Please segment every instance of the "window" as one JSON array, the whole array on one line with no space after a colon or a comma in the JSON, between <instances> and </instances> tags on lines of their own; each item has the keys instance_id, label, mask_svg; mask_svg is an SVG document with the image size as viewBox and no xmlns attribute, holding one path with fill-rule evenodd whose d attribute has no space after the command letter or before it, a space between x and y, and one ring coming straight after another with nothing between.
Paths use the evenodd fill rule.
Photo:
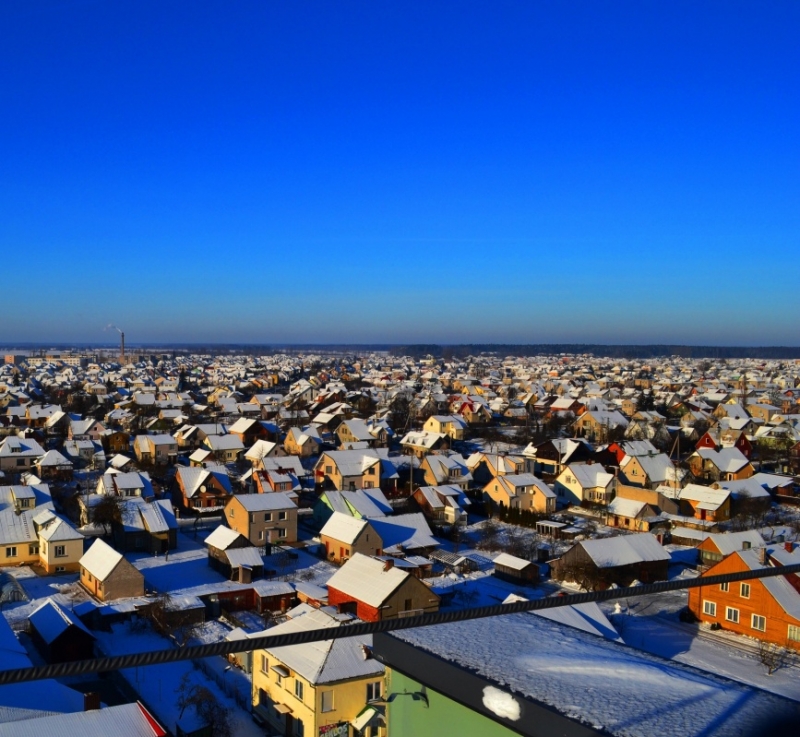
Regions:
<instances>
[{"instance_id":1,"label":"window","mask_svg":"<svg viewBox=\"0 0 800 737\"><path fill-rule=\"evenodd\" d=\"M328 465L326 465L325 468L325 473L328 474L332 474L333 470L332 466Z\"/></svg>"},{"instance_id":2,"label":"window","mask_svg":"<svg viewBox=\"0 0 800 737\"><path fill-rule=\"evenodd\" d=\"M260 657L260 669L261 673L268 674L269 662L267 655L262 653Z\"/></svg>"},{"instance_id":3,"label":"window","mask_svg":"<svg viewBox=\"0 0 800 737\"><path fill-rule=\"evenodd\" d=\"M298 719L294 719L294 729L296 737L304 737L304 722Z\"/></svg>"},{"instance_id":4,"label":"window","mask_svg":"<svg viewBox=\"0 0 800 737\"><path fill-rule=\"evenodd\" d=\"M234 509L232 508L230 508L228 513L229 515L229 517L233 518L234 516Z\"/></svg>"},{"instance_id":5,"label":"window","mask_svg":"<svg viewBox=\"0 0 800 737\"><path fill-rule=\"evenodd\" d=\"M709 616L716 617L716 603L711 601L703 601L703 613Z\"/></svg>"},{"instance_id":6,"label":"window","mask_svg":"<svg viewBox=\"0 0 800 737\"><path fill-rule=\"evenodd\" d=\"M794 625L789 625L788 628L787 640L796 642L800 641L800 626Z\"/></svg>"},{"instance_id":7,"label":"window","mask_svg":"<svg viewBox=\"0 0 800 737\"><path fill-rule=\"evenodd\" d=\"M740 583L740 597L750 599L750 583Z\"/></svg>"},{"instance_id":8,"label":"window","mask_svg":"<svg viewBox=\"0 0 800 737\"><path fill-rule=\"evenodd\" d=\"M19 506L22 508L29 508L31 505L31 499L20 499L19 502Z\"/></svg>"},{"instance_id":9,"label":"window","mask_svg":"<svg viewBox=\"0 0 800 737\"><path fill-rule=\"evenodd\" d=\"M33 545L29 545L29 555L37 555L39 552L39 546L35 544L31 544Z\"/></svg>"},{"instance_id":10,"label":"window","mask_svg":"<svg viewBox=\"0 0 800 737\"><path fill-rule=\"evenodd\" d=\"M303 682L298 679L295 679L295 684L294 691L295 695L298 699L302 701L304 692L304 686Z\"/></svg>"},{"instance_id":11,"label":"window","mask_svg":"<svg viewBox=\"0 0 800 737\"><path fill-rule=\"evenodd\" d=\"M264 530L260 530L258 534L258 539L260 540L264 540Z\"/></svg>"},{"instance_id":12,"label":"window","mask_svg":"<svg viewBox=\"0 0 800 737\"><path fill-rule=\"evenodd\" d=\"M730 607L726 607L726 612L725 619L733 623L739 623L739 610L735 608Z\"/></svg>"},{"instance_id":13,"label":"window","mask_svg":"<svg viewBox=\"0 0 800 737\"><path fill-rule=\"evenodd\" d=\"M55 571L57 573L61 573L66 571L66 567L64 566L56 566Z\"/></svg>"},{"instance_id":14,"label":"window","mask_svg":"<svg viewBox=\"0 0 800 737\"><path fill-rule=\"evenodd\" d=\"M284 528L279 528L278 531L278 537L280 538L284 538L287 536L286 529Z\"/></svg>"},{"instance_id":15,"label":"window","mask_svg":"<svg viewBox=\"0 0 800 737\"><path fill-rule=\"evenodd\" d=\"M5 552L5 557L8 558L12 558L17 556L17 547L15 546L9 546L11 547L6 547Z\"/></svg>"},{"instance_id":16,"label":"window","mask_svg":"<svg viewBox=\"0 0 800 737\"><path fill-rule=\"evenodd\" d=\"M764 632L766 628L766 620L764 616L753 614L751 617L751 627L756 630Z\"/></svg>"},{"instance_id":17,"label":"window","mask_svg":"<svg viewBox=\"0 0 800 737\"><path fill-rule=\"evenodd\" d=\"M321 712L329 712L334 710L334 691L323 691L321 694ZM797 638L800 639L800 634Z\"/></svg>"},{"instance_id":18,"label":"window","mask_svg":"<svg viewBox=\"0 0 800 737\"><path fill-rule=\"evenodd\" d=\"M66 546L62 545L56 545L55 547L55 551L54 553L55 557L66 557Z\"/></svg>"},{"instance_id":19,"label":"window","mask_svg":"<svg viewBox=\"0 0 800 737\"><path fill-rule=\"evenodd\" d=\"M20 458L22 459L16 459L16 466L23 467L26 465L26 462L24 458Z\"/></svg>"},{"instance_id":20,"label":"window","mask_svg":"<svg viewBox=\"0 0 800 737\"><path fill-rule=\"evenodd\" d=\"M720 590L724 592L728 592L729 590L729 583L723 583L721 584L720 585Z\"/></svg>"},{"instance_id":21,"label":"window","mask_svg":"<svg viewBox=\"0 0 800 737\"><path fill-rule=\"evenodd\" d=\"M367 697L366 698L367 702L375 701L381 698L381 685L382 685L380 681L370 683L366 684Z\"/></svg>"},{"instance_id":22,"label":"window","mask_svg":"<svg viewBox=\"0 0 800 737\"><path fill-rule=\"evenodd\" d=\"M264 520L265 522L269 522L272 521L272 513L270 512L268 512L264 514Z\"/></svg>"}]
</instances>

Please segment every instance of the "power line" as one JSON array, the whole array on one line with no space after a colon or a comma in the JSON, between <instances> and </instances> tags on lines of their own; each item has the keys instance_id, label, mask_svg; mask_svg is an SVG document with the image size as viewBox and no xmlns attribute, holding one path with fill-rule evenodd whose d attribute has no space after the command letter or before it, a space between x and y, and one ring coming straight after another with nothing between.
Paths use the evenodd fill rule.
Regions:
<instances>
[{"instance_id":1,"label":"power line","mask_svg":"<svg viewBox=\"0 0 800 737\"><path fill-rule=\"evenodd\" d=\"M377 622L348 624L335 628L324 628L278 635L265 635L249 638L245 648L242 641L222 641L208 644L95 659L0 671L0 686L10 684L167 663L298 644L443 624L509 614L558 608L570 605L613 600L734 582L800 573L800 564L789 565L703 577L682 581L668 581L526 601L447 612L439 612Z\"/></svg>"}]
</instances>

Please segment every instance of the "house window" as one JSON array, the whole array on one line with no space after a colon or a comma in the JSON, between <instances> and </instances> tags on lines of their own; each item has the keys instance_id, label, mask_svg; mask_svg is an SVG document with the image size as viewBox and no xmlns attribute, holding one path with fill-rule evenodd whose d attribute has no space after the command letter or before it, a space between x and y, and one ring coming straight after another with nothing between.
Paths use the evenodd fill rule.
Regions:
<instances>
[{"instance_id":1,"label":"house window","mask_svg":"<svg viewBox=\"0 0 800 737\"><path fill-rule=\"evenodd\" d=\"M321 712L329 712L334 710L334 691L323 691L321 694ZM798 639L800 639L800 632L798 635Z\"/></svg>"},{"instance_id":2,"label":"house window","mask_svg":"<svg viewBox=\"0 0 800 737\"><path fill-rule=\"evenodd\" d=\"M726 612L725 619L733 623L739 623L739 610L735 608L731 607L726 607Z\"/></svg>"},{"instance_id":3,"label":"house window","mask_svg":"<svg viewBox=\"0 0 800 737\"><path fill-rule=\"evenodd\" d=\"M29 508L31 505L31 499L22 499L18 501L21 508Z\"/></svg>"},{"instance_id":4,"label":"house window","mask_svg":"<svg viewBox=\"0 0 800 737\"><path fill-rule=\"evenodd\" d=\"M326 465L325 468L325 473L330 475L331 473L332 475L333 470L332 466L328 465Z\"/></svg>"},{"instance_id":5,"label":"house window","mask_svg":"<svg viewBox=\"0 0 800 737\"><path fill-rule=\"evenodd\" d=\"M294 724L294 729L296 737L304 737L304 722L298 719L295 719Z\"/></svg>"},{"instance_id":6,"label":"house window","mask_svg":"<svg viewBox=\"0 0 800 737\"><path fill-rule=\"evenodd\" d=\"M29 555L37 555L39 552L39 546L35 544L31 544L33 545L29 545Z\"/></svg>"},{"instance_id":7,"label":"house window","mask_svg":"<svg viewBox=\"0 0 800 737\"><path fill-rule=\"evenodd\" d=\"M720 590L724 592L728 592L729 590L729 583L723 583L721 584L720 585Z\"/></svg>"},{"instance_id":8,"label":"house window","mask_svg":"<svg viewBox=\"0 0 800 737\"><path fill-rule=\"evenodd\" d=\"M258 534L258 539L260 540L264 540L264 536L265 536L264 530L260 530Z\"/></svg>"},{"instance_id":9,"label":"house window","mask_svg":"<svg viewBox=\"0 0 800 737\"><path fill-rule=\"evenodd\" d=\"M711 601L703 601L703 613L709 616L716 617L716 603Z\"/></svg>"},{"instance_id":10,"label":"house window","mask_svg":"<svg viewBox=\"0 0 800 737\"><path fill-rule=\"evenodd\" d=\"M66 546L62 545L56 545L55 548L54 556L57 557L65 557L66 555Z\"/></svg>"},{"instance_id":11,"label":"house window","mask_svg":"<svg viewBox=\"0 0 800 737\"><path fill-rule=\"evenodd\" d=\"M272 521L272 513L270 512L268 512L264 514L264 520L265 522L269 522Z\"/></svg>"},{"instance_id":12,"label":"house window","mask_svg":"<svg viewBox=\"0 0 800 737\"><path fill-rule=\"evenodd\" d=\"M282 521L287 519L287 512L283 511L282 511L278 513L278 518L281 522Z\"/></svg>"},{"instance_id":13,"label":"house window","mask_svg":"<svg viewBox=\"0 0 800 737\"><path fill-rule=\"evenodd\" d=\"M17 547L15 546L10 546L5 548L5 557L8 558L13 558L17 556Z\"/></svg>"},{"instance_id":14,"label":"house window","mask_svg":"<svg viewBox=\"0 0 800 737\"><path fill-rule=\"evenodd\" d=\"M766 620L764 616L753 614L751 617L751 627L756 630L764 632L766 628Z\"/></svg>"},{"instance_id":15,"label":"house window","mask_svg":"<svg viewBox=\"0 0 800 737\"><path fill-rule=\"evenodd\" d=\"M61 573L66 571L66 567L64 566L56 566L55 571L57 573Z\"/></svg>"},{"instance_id":16,"label":"house window","mask_svg":"<svg viewBox=\"0 0 800 737\"><path fill-rule=\"evenodd\" d=\"M294 692L296 697L301 701L303 700L304 688L304 684L299 679L295 679L295 685Z\"/></svg>"},{"instance_id":17,"label":"house window","mask_svg":"<svg viewBox=\"0 0 800 737\"><path fill-rule=\"evenodd\" d=\"M740 583L740 596L743 598L750 598L750 583Z\"/></svg>"},{"instance_id":18,"label":"house window","mask_svg":"<svg viewBox=\"0 0 800 737\"><path fill-rule=\"evenodd\" d=\"M788 631L787 638L789 641L800 642L800 626L794 625L788 625Z\"/></svg>"},{"instance_id":19,"label":"house window","mask_svg":"<svg viewBox=\"0 0 800 737\"><path fill-rule=\"evenodd\" d=\"M264 674L268 674L269 661L267 655L262 653L260 657L260 671Z\"/></svg>"},{"instance_id":20,"label":"house window","mask_svg":"<svg viewBox=\"0 0 800 737\"><path fill-rule=\"evenodd\" d=\"M367 702L375 701L381 698L381 681L377 681L366 684L366 698Z\"/></svg>"},{"instance_id":21,"label":"house window","mask_svg":"<svg viewBox=\"0 0 800 737\"><path fill-rule=\"evenodd\" d=\"M286 529L284 528L279 528L278 531L278 537L281 538L285 538L286 536Z\"/></svg>"},{"instance_id":22,"label":"house window","mask_svg":"<svg viewBox=\"0 0 800 737\"><path fill-rule=\"evenodd\" d=\"M229 515L229 517L233 518L234 516L234 509L232 508L230 508L228 513Z\"/></svg>"}]
</instances>

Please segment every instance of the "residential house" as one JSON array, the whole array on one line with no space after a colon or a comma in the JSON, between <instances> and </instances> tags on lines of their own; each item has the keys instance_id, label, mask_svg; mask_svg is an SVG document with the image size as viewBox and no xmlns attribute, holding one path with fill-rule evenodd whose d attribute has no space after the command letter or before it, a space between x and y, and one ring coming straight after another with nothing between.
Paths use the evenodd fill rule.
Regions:
<instances>
[{"instance_id":1,"label":"residential house","mask_svg":"<svg viewBox=\"0 0 800 737\"><path fill-rule=\"evenodd\" d=\"M592 441L607 442L617 433L624 433L629 423L628 419L618 410L586 410L573 424L573 428L576 434Z\"/></svg>"},{"instance_id":2,"label":"residential house","mask_svg":"<svg viewBox=\"0 0 800 737\"><path fill-rule=\"evenodd\" d=\"M224 516L228 526L248 539L252 544L260 547L270 543L289 544L297 541L297 507L293 500L284 492L274 492L270 493L234 495L225 504Z\"/></svg>"},{"instance_id":3,"label":"residential house","mask_svg":"<svg viewBox=\"0 0 800 737\"><path fill-rule=\"evenodd\" d=\"M523 455L533 460L535 464L534 473L544 476L558 476L569 463L582 462L592 459L593 449L589 443L582 439L572 439L560 438L545 441L536 445L530 444L523 450Z\"/></svg>"},{"instance_id":4,"label":"residential house","mask_svg":"<svg viewBox=\"0 0 800 737\"><path fill-rule=\"evenodd\" d=\"M86 419L80 418L71 418L68 428L68 438L75 440L91 440L95 442L101 441L103 435L106 431L106 427L102 423L95 419L91 418Z\"/></svg>"},{"instance_id":5,"label":"residential house","mask_svg":"<svg viewBox=\"0 0 800 737\"><path fill-rule=\"evenodd\" d=\"M49 510L44 510L32 518L38 537L39 563L48 574L66 573L79 571L79 559L83 556L85 537L66 520L54 514Z\"/></svg>"},{"instance_id":6,"label":"residential house","mask_svg":"<svg viewBox=\"0 0 800 737\"><path fill-rule=\"evenodd\" d=\"M553 489L557 498L557 504L561 506L580 505L596 505L605 506L610 502L614 495L617 483L616 477L612 474L607 472L603 465L589 461L584 463L571 463L557 476Z\"/></svg>"},{"instance_id":7,"label":"residential house","mask_svg":"<svg viewBox=\"0 0 800 737\"><path fill-rule=\"evenodd\" d=\"M227 434L225 435L207 435L203 442L204 447L210 451L217 462L221 464L229 463L233 463L239 460L244 453L245 446L238 435Z\"/></svg>"},{"instance_id":8,"label":"residential house","mask_svg":"<svg viewBox=\"0 0 800 737\"><path fill-rule=\"evenodd\" d=\"M310 457L319 453L322 440L317 429L313 426L306 426L302 428L294 427L288 429L284 441L284 449L287 454L303 457Z\"/></svg>"},{"instance_id":9,"label":"residential house","mask_svg":"<svg viewBox=\"0 0 800 737\"><path fill-rule=\"evenodd\" d=\"M101 539L96 539L89 549L80 560L80 583L89 594L103 602L121 598L144 596L144 575L119 553Z\"/></svg>"},{"instance_id":10,"label":"residential house","mask_svg":"<svg viewBox=\"0 0 800 737\"><path fill-rule=\"evenodd\" d=\"M496 505L501 505L509 509L544 514L555 512L556 508L556 493L542 480L531 474L510 474L496 477L485 486L483 490L484 498L489 500Z\"/></svg>"},{"instance_id":11,"label":"residential house","mask_svg":"<svg viewBox=\"0 0 800 737\"><path fill-rule=\"evenodd\" d=\"M667 579L670 555L661 545L655 536L649 533L579 541L563 555L551 563L552 576L558 580L573 580L588 588L606 588L614 584L626 586L637 580L646 583Z\"/></svg>"},{"instance_id":12,"label":"residential house","mask_svg":"<svg viewBox=\"0 0 800 737\"><path fill-rule=\"evenodd\" d=\"M245 536L221 524L206 537L205 544L208 548L208 562L211 567L229 580L248 583L264 575L264 563L259 551Z\"/></svg>"},{"instance_id":13,"label":"residential house","mask_svg":"<svg viewBox=\"0 0 800 737\"><path fill-rule=\"evenodd\" d=\"M431 453L436 453L444 451L450 448L450 440L448 436L443 434L423 430L421 431L410 431L401 439L400 444L405 453L421 458Z\"/></svg>"},{"instance_id":14,"label":"residential house","mask_svg":"<svg viewBox=\"0 0 800 737\"><path fill-rule=\"evenodd\" d=\"M468 429L468 423L461 415L433 415L424 422L422 430L430 432L445 435L452 440L463 440Z\"/></svg>"},{"instance_id":15,"label":"residential house","mask_svg":"<svg viewBox=\"0 0 800 737\"><path fill-rule=\"evenodd\" d=\"M321 530L319 535L321 544L325 547L327 560L337 564L343 564L357 553L367 555L382 555L383 542L368 519L362 518L358 519L349 515L334 511Z\"/></svg>"},{"instance_id":16,"label":"residential house","mask_svg":"<svg viewBox=\"0 0 800 737\"><path fill-rule=\"evenodd\" d=\"M67 458L57 450L53 449L48 451L34 462L34 467L39 477L45 482L58 481L65 482L72 481L74 465L71 460Z\"/></svg>"},{"instance_id":17,"label":"residential house","mask_svg":"<svg viewBox=\"0 0 800 737\"><path fill-rule=\"evenodd\" d=\"M204 468L200 467L178 467L175 479L176 483L175 503L187 509L203 512L219 511L226 504L233 494L231 483L226 469L222 466L212 464Z\"/></svg>"},{"instance_id":18,"label":"residential house","mask_svg":"<svg viewBox=\"0 0 800 737\"><path fill-rule=\"evenodd\" d=\"M467 508L472 504L460 486L449 484L434 486L423 486L414 490L412 497L426 518L433 524L438 526L447 525L467 526L468 522L468 515Z\"/></svg>"},{"instance_id":19,"label":"residential house","mask_svg":"<svg viewBox=\"0 0 800 737\"><path fill-rule=\"evenodd\" d=\"M520 455L511 455L504 453L496 453L477 452L468 457L466 463L477 485L484 485L496 476L510 474L533 473L535 468L535 463L533 459Z\"/></svg>"},{"instance_id":20,"label":"residential house","mask_svg":"<svg viewBox=\"0 0 800 737\"><path fill-rule=\"evenodd\" d=\"M121 552L139 552L144 551L154 555L164 554L177 548L177 533L178 527L172 504L169 500L148 500L136 496L125 499L121 520L112 524L112 533L115 548Z\"/></svg>"},{"instance_id":21,"label":"residential house","mask_svg":"<svg viewBox=\"0 0 800 737\"><path fill-rule=\"evenodd\" d=\"M44 455L45 451L37 441L31 438L15 435L11 435L4 438L0 444L0 471L15 473L21 473L32 469L37 459Z\"/></svg>"},{"instance_id":22,"label":"residential house","mask_svg":"<svg viewBox=\"0 0 800 737\"><path fill-rule=\"evenodd\" d=\"M730 519L731 513L731 493L725 489L717 489L696 484L689 484L682 489L672 489L668 487L659 487L659 491L665 496L674 500L679 506L679 514L686 517L693 517L701 520L719 523Z\"/></svg>"},{"instance_id":23,"label":"residential house","mask_svg":"<svg viewBox=\"0 0 800 737\"><path fill-rule=\"evenodd\" d=\"M269 635L278 635L325 628L331 628L332 640L260 650L253 653L253 717L268 733L305 737L350 735L355 728L359 734L373 737L385 737L385 727L380 719L384 707L375 705L384 695L383 666L371 656L372 636L335 637L336 628L345 625L340 619L320 610L311 609L270 629Z\"/></svg>"},{"instance_id":24,"label":"residential house","mask_svg":"<svg viewBox=\"0 0 800 737\"><path fill-rule=\"evenodd\" d=\"M451 452L425 456L420 466L426 484L431 486L444 485L455 485L465 491L469 487L473 479L464 459L460 454Z\"/></svg>"},{"instance_id":25,"label":"residential house","mask_svg":"<svg viewBox=\"0 0 800 737\"><path fill-rule=\"evenodd\" d=\"M625 456L620 463L620 469L624 482L633 486L640 486L655 489L664 485L679 489L686 474L684 470L677 467L665 453L657 453L650 455L643 455Z\"/></svg>"},{"instance_id":26,"label":"residential house","mask_svg":"<svg viewBox=\"0 0 800 737\"><path fill-rule=\"evenodd\" d=\"M54 599L48 598L35 609L28 617L31 639L47 663L57 663L93 659L95 638L77 616L57 603Z\"/></svg>"},{"instance_id":27,"label":"residential house","mask_svg":"<svg viewBox=\"0 0 800 737\"><path fill-rule=\"evenodd\" d=\"M785 575L690 589L688 608L702 623L714 625L726 630L784 647L800 650L800 575ZM800 548L796 543L786 542L782 544L740 549L731 553L702 573L702 577L800 564Z\"/></svg>"},{"instance_id":28,"label":"residential house","mask_svg":"<svg viewBox=\"0 0 800 737\"><path fill-rule=\"evenodd\" d=\"M658 509L644 501L630 499L618 496L608 503L606 510L605 525L639 532L650 532L656 521L661 521Z\"/></svg>"},{"instance_id":29,"label":"residential house","mask_svg":"<svg viewBox=\"0 0 800 737\"><path fill-rule=\"evenodd\" d=\"M178 444L175 438L167 434L155 434L153 435L137 435L134 440L134 452L138 461L144 464L161 465L174 464L176 460L178 451Z\"/></svg>"},{"instance_id":30,"label":"residential house","mask_svg":"<svg viewBox=\"0 0 800 737\"><path fill-rule=\"evenodd\" d=\"M701 566L709 567L719 562L729 555L739 550L746 550L764 547L765 541L759 532L755 530L745 530L745 531L722 533L706 533L701 543L697 545L697 549Z\"/></svg>"},{"instance_id":31,"label":"residential house","mask_svg":"<svg viewBox=\"0 0 800 737\"><path fill-rule=\"evenodd\" d=\"M357 519L367 519L391 515L394 511L380 489L358 489L354 491L343 491L329 490L321 493L313 506L313 518L316 524L320 527L326 523L332 513L337 512L349 515Z\"/></svg>"},{"instance_id":32,"label":"residential house","mask_svg":"<svg viewBox=\"0 0 800 737\"><path fill-rule=\"evenodd\" d=\"M375 488L384 488L388 485L396 486L398 474L385 449L363 449L353 450L325 451L313 468L318 482L330 488L341 490L349 490Z\"/></svg>"},{"instance_id":33,"label":"residential house","mask_svg":"<svg viewBox=\"0 0 800 737\"><path fill-rule=\"evenodd\" d=\"M696 478L700 478L710 481L728 481L745 479L755 474L755 470L749 460L738 448L730 447L718 451L710 448L700 448L690 455L687 462L692 473Z\"/></svg>"},{"instance_id":34,"label":"residential house","mask_svg":"<svg viewBox=\"0 0 800 737\"><path fill-rule=\"evenodd\" d=\"M390 555L400 557L425 556L440 546L439 542L432 534L426 519L422 513L409 513L406 514L372 518L370 522L382 541L384 555Z\"/></svg>"},{"instance_id":35,"label":"residential house","mask_svg":"<svg viewBox=\"0 0 800 737\"><path fill-rule=\"evenodd\" d=\"M337 607L339 611L353 614L363 621L374 622L425 613L439 611L440 597L419 579L395 566L392 559L381 560L356 552L327 582L329 604Z\"/></svg>"}]
</instances>

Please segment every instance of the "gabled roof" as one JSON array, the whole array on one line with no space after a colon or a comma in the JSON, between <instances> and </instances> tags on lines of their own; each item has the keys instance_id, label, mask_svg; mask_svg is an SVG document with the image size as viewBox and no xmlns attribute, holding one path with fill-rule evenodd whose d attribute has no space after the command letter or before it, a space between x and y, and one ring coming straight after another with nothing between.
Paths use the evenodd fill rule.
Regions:
<instances>
[{"instance_id":1,"label":"gabled roof","mask_svg":"<svg viewBox=\"0 0 800 737\"><path fill-rule=\"evenodd\" d=\"M284 492L270 492L261 494L242 494L234 496L228 503L229 504L236 500L249 512L296 509L296 505L290 497Z\"/></svg>"},{"instance_id":2,"label":"gabled roof","mask_svg":"<svg viewBox=\"0 0 800 737\"><path fill-rule=\"evenodd\" d=\"M432 535L426 519L422 513L416 513L371 519L370 523L382 540L384 552L388 554L400 553L406 550L412 550L422 548L438 547L440 544Z\"/></svg>"},{"instance_id":3,"label":"gabled roof","mask_svg":"<svg viewBox=\"0 0 800 737\"><path fill-rule=\"evenodd\" d=\"M207 537L204 542L207 546L211 546L221 550L225 550L239 538L242 537L239 533L223 525L218 525Z\"/></svg>"},{"instance_id":4,"label":"gabled roof","mask_svg":"<svg viewBox=\"0 0 800 737\"><path fill-rule=\"evenodd\" d=\"M70 627L78 628L94 639L94 637L80 620L73 614L65 609L51 598L48 598L33 611L29 616L30 621L44 641L48 644L52 643Z\"/></svg>"},{"instance_id":5,"label":"gabled roof","mask_svg":"<svg viewBox=\"0 0 800 737\"><path fill-rule=\"evenodd\" d=\"M83 555L79 562L80 566L89 572L97 579L104 582L117 566L123 559L122 554L115 550L102 540L97 538L87 552Z\"/></svg>"},{"instance_id":6,"label":"gabled roof","mask_svg":"<svg viewBox=\"0 0 800 737\"><path fill-rule=\"evenodd\" d=\"M661 545L653 534L646 533L640 533L609 538L583 541L579 543L598 568L606 568L629 565L645 562L662 561L670 561L670 555Z\"/></svg>"},{"instance_id":7,"label":"gabled roof","mask_svg":"<svg viewBox=\"0 0 800 737\"><path fill-rule=\"evenodd\" d=\"M370 606L379 607L390 597L392 593L409 578L410 574L394 566L388 566L382 561L356 552L327 582L328 589L334 589L354 598Z\"/></svg>"}]
</instances>

